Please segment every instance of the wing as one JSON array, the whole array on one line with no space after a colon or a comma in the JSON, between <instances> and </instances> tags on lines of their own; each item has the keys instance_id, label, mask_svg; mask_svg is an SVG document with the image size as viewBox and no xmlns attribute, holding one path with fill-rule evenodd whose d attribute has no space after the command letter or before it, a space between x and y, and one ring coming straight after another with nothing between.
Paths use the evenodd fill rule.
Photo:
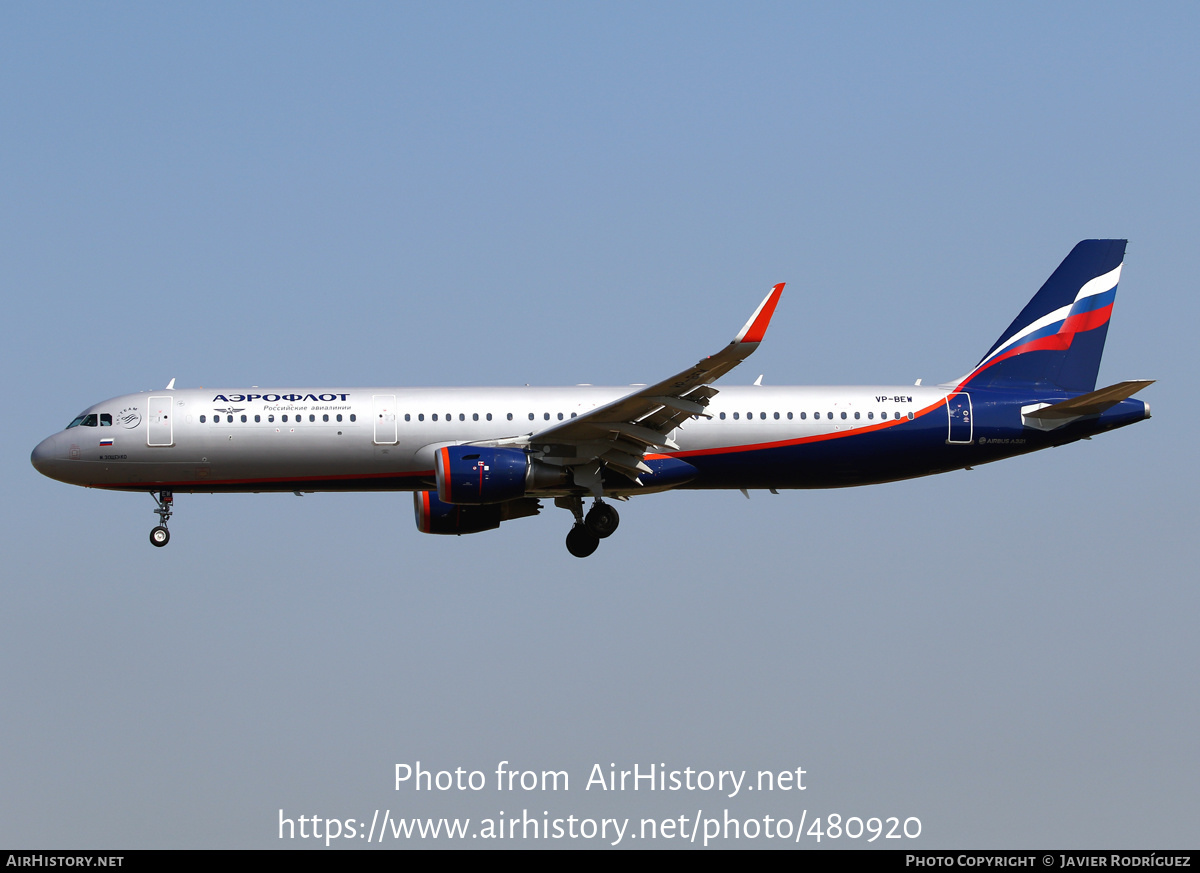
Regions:
<instances>
[{"instance_id":1,"label":"wing","mask_svg":"<svg viewBox=\"0 0 1200 873\"><path fill-rule=\"evenodd\" d=\"M718 391L710 384L730 371L754 352L763 338L785 284L779 282L770 292L731 343L714 355L703 359L687 370L584 414L530 436L530 445L546 462L575 468L598 461L637 481L639 473L651 471L643 459L647 451L657 448L679 448L667 435L689 418L706 415L706 407Z\"/></svg>"}]
</instances>

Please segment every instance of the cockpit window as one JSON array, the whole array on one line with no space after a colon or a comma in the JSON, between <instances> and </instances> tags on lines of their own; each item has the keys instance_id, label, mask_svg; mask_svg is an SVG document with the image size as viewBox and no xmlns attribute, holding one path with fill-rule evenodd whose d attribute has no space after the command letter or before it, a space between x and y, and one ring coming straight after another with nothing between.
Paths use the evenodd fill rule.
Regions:
<instances>
[{"instance_id":1,"label":"cockpit window","mask_svg":"<svg viewBox=\"0 0 1200 873\"><path fill-rule=\"evenodd\" d=\"M106 413L102 413L100 416L100 426L112 426L112 418L111 414Z\"/></svg>"},{"instance_id":2,"label":"cockpit window","mask_svg":"<svg viewBox=\"0 0 1200 873\"><path fill-rule=\"evenodd\" d=\"M96 427L98 423L97 414L83 414L76 418L68 425L68 429L78 426Z\"/></svg>"}]
</instances>

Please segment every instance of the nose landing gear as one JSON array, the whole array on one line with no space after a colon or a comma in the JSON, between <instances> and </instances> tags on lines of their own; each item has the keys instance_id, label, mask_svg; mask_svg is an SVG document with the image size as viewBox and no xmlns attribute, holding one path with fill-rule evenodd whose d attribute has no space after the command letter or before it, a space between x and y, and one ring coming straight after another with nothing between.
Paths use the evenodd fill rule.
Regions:
<instances>
[{"instance_id":1,"label":"nose landing gear","mask_svg":"<svg viewBox=\"0 0 1200 873\"><path fill-rule=\"evenodd\" d=\"M169 542L170 536L167 523L172 514L173 502L173 495L171 491L164 490L159 492L157 496L152 492L150 492L157 505L153 511L159 516L160 524L152 529L149 536L151 544L157 547L163 547Z\"/></svg>"},{"instance_id":2,"label":"nose landing gear","mask_svg":"<svg viewBox=\"0 0 1200 873\"><path fill-rule=\"evenodd\" d=\"M566 540L567 549L573 556L581 558L588 557L596 551L600 541L614 533L619 524L619 514L615 508L597 498L585 518L582 507L582 499L578 496L555 498L556 506L570 510L575 518L575 523L568 533Z\"/></svg>"}]
</instances>

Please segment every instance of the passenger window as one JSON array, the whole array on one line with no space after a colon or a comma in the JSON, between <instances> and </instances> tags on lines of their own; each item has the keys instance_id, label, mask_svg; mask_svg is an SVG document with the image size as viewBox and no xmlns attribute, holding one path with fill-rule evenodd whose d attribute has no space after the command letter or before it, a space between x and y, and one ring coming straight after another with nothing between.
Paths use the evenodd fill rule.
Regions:
<instances>
[{"instance_id":1,"label":"passenger window","mask_svg":"<svg viewBox=\"0 0 1200 873\"><path fill-rule=\"evenodd\" d=\"M202 414L202 415L199 416L199 422L202 423L206 423L206 416Z\"/></svg>"},{"instance_id":2,"label":"passenger window","mask_svg":"<svg viewBox=\"0 0 1200 873\"><path fill-rule=\"evenodd\" d=\"M840 417L843 421L847 419L847 413L844 411L840 413Z\"/></svg>"},{"instance_id":3,"label":"passenger window","mask_svg":"<svg viewBox=\"0 0 1200 873\"><path fill-rule=\"evenodd\" d=\"M734 420L739 420L739 415L741 415L737 412L734 412L733 415Z\"/></svg>"},{"instance_id":4,"label":"passenger window","mask_svg":"<svg viewBox=\"0 0 1200 873\"><path fill-rule=\"evenodd\" d=\"M268 418L268 422L273 424L274 420L274 415L269 413Z\"/></svg>"},{"instance_id":5,"label":"passenger window","mask_svg":"<svg viewBox=\"0 0 1200 873\"><path fill-rule=\"evenodd\" d=\"M323 414L322 420L325 422L329 422L329 418L328 414Z\"/></svg>"},{"instance_id":6,"label":"passenger window","mask_svg":"<svg viewBox=\"0 0 1200 873\"><path fill-rule=\"evenodd\" d=\"M557 414L557 419L561 421L562 420L564 419L564 415L561 412Z\"/></svg>"},{"instance_id":7,"label":"passenger window","mask_svg":"<svg viewBox=\"0 0 1200 873\"><path fill-rule=\"evenodd\" d=\"M909 411L907 415L908 420L914 420L915 417L913 412Z\"/></svg>"},{"instance_id":8,"label":"passenger window","mask_svg":"<svg viewBox=\"0 0 1200 873\"><path fill-rule=\"evenodd\" d=\"M775 420L779 420L781 415L777 412L775 412L773 416Z\"/></svg>"},{"instance_id":9,"label":"passenger window","mask_svg":"<svg viewBox=\"0 0 1200 873\"><path fill-rule=\"evenodd\" d=\"M544 420L549 421L551 417L549 412L545 412L544 415Z\"/></svg>"},{"instance_id":10,"label":"passenger window","mask_svg":"<svg viewBox=\"0 0 1200 873\"><path fill-rule=\"evenodd\" d=\"M767 416L766 412L761 412L760 415L760 419L762 420L766 420ZM776 417L778 417L777 414Z\"/></svg>"},{"instance_id":11,"label":"passenger window","mask_svg":"<svg viewBox=\"0 0 1200 873\"><path fill-rule=\"evenodd\" d=\"M856 411L853 417L858 421L861 417L860 413Z\"/></svg>"},{"instance_id":12,"label":"passenger window","mask_svg":"<svg viewBox=\"0 0 1200 873\"><path fill-rule=\"evenodd\" d=\"M725 420L726 418L726 413L722 411L719 415L720 420Z\"/></svg>"},{"instance_id":13,"label":"passenger window","mask_svg":"<svg viewBox=\"0 0 1200 873\"><path fill-rule=\"evenodd\" d=\"M478 421L479 417L477 413L473 413L472 418L473 421Z\"/></svg>"},{"instance_id":14,"label":"passenger window","mask_svg":"<svg viewBox=\"0 0 1200 873\"><path fill-rule=\"evenodd\" d=\"M832 420L834 416L832 412L828 412L827 415L827 419Z\"/></svg>"},{"instance_id":15,"label":"passenger window","mask_svg":"<svg viewBox=\"0 0 1200 873\"><path fill-rule=\"evenodd\" d=\"M530 412L528 415L529 420L532 421L536 418L535 417L534 413Z\"/></svg>"},{"instance_id":16,"label":"passenger window","mask_svg":"<svg viewBox=\"0 0 1200 873\"><path fill-rule=\"evenodd\" d=\"M492 422L492 414L487 412L486 416L486 420L490 422L491 420Z\"/></svg>"},{"instance_id":17,"label":"passenger window","mask_svg":"<svg viewBox=\"0 0 1200 873\"><path fill-rule=\"evenodd\" d=\"M309 421L311 422L315 422L315 415L310 413L309 417Z\"/></svg>"},{"instance_id":18,"label":"passenger window","mask_svg":"<svg viewBox=\"0 0 1200 873\"><path fill-rule=\"evenodd\" d=\"M356 417L355 413L350 415L350 419L351 423L356 421Z\"/></svg>"},{"instance_id":19,"label":"passenger window","mask_svg":"<svg viewBox=\"0 0 1200 873\"><path fill-rule=\"evenodd\" d=\"M424 414L419 414L418 417L418 421L424 421Z\"/></svg>"},{"instance_id":20,"label":"passenger window","mask_svg":"<svg viewBox=\"0 0 1200 873\"><path fill-rule=\"evenodd\" d=\"M507 418L508 422L513 420L513 415L511 412L507 414Z\"/></svg>"},{"instance_id":21,"label":"passenger window","mask_svg":"<svg viewBox=\"0 0 1200 873\"><path fill-rule=\"evenodd\" d=\"M570 416L572 419L576 417L576 413L572 412Z\"/></svg>"},{"instance_id":22,"label":"passenger window","mask_svg":"<svg viewBox=\"0 0 1200 873\"><path fill-rule=\"evenodd\" d=\"M436 422L437 420L438 422L438 414L432 414L431 416L431 420Z\"/></svg>"},{"instance_id":23,"label":"passenger window","mask_svg":"<svg viewBox=\"0 0 1200 873\"><path fill-rule=\"evenodd\" d=\"M233 417L230 413L230 415L227 415L227 423L233 423Z\"/></svg>"},{"instance_id":24,"label":"passenger window","mask_svg":"<svg viewBox=\"0 0 1200 873\"><path fill-rule=\"evenodd\" d=\"M465 421L465 414L461 413L460 412L459 419L461 421Z\"/></svg>"},{"instance_id":25,"label":"passenger window","mask_svg":"<svg viewBox=\"0 0 1200 873\"><path fill-rule=\"evenodd\" d=\"M336 421L340 423L343 419L342 418L342 414L336 414ZM405 414L405 420L408 421L410 420L410 414Z\"/></svg>"},{"instance_id":26,"label":"passenger window","mask_svg":"<svg viewBox=\"0 0 1200 873\"><path fill-rule=\"evenodd\" d=\"M868 420L873 420L874 416L873 412L868 412Z\"/></svg>"},{"instance_id":27,"label":"passenger window","mask_svg":"<svg viewBox=\"0 0 1200 873\"><path fill-rule=\"evenodd\" d=\"M287 423L289 419L288 420L288 415L285 414L281 416L281 420L283 423Z\"/></svg>"},{"instance_id":28,"label":"passenger window","mask_svg":"<svg viewBox=\"0 0 1200 873\"><path fill-rule=\"evenodd\" d=\"M788 421L793 419L793 415L792 411L787 413L787 417ZM802 415L803 417L803 412Z\"/></svg>"}]
</instances>

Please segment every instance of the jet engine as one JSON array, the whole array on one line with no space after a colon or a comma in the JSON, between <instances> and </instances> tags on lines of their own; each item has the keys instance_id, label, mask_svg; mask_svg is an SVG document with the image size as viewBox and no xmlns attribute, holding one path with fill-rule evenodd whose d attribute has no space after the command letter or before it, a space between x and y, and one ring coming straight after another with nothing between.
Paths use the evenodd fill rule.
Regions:
<instances>
[{"instance_id":1,"label":"jet engine","mask_svg":"<svg viewBox=\"0 0 1200 873\"><path fill-rule=\"evenodd\" d=\"M485 505L457 505L443 502L434 491L419 491L414 493L414 507L417 527L422 533L453 535L460 535L496 529L502 521L539 514L542 505L536 498L522 497L504 502Z\"/></svg>"},{"instance_id":2,"label":"jet engine","mask_svg":"<svg viewBox=\"0 0 1200 873\"><path fill-rule=\"evenodd\" d=\"M446 504L486 505L500 503L524 496L527 490L527 475L530 469L530 458L524 450L512 448L494 448L460 445L443 447L436 454L436 476L438 497Z\"/></svg>"}]
</instances>

